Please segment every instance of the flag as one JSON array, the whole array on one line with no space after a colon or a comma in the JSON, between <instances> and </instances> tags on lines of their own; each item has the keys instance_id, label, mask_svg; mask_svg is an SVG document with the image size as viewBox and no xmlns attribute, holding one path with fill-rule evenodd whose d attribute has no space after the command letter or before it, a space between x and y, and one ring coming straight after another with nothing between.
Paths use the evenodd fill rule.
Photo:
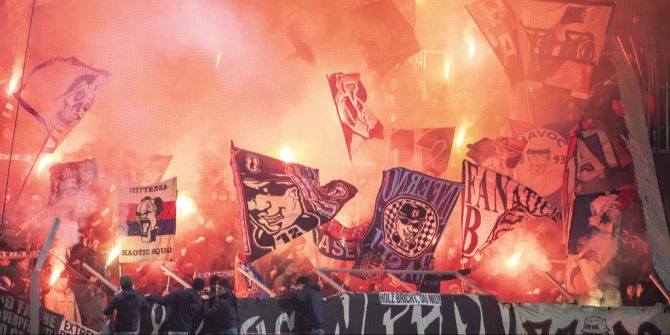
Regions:
<instances>
[{"instance_id":1,"label":"flag","mask_svg":"<svg viewBox=\"0 0 670 335\"><path fill-rule=\"evenodd\" d=\"M483 167L489 168L506 175L512 175L515 167L526 144L524 141L519 140L512 138L503 138L493 139L483 138L472 144L467 145L468 152L466 153L466 157L470 158L479 165Z\"/></svg>"},{"instance_id":2,"label":"flag","mask_svg":"<svg viewBox=\"0 0 670 335\"><path fill-rule=\"evenodd\" d=\"M619 256L619 249L621 245L622 229L622 213L635 192L634 188L620 191L614 191L576 195L572 209L572 216L569 231L568 250L567 287L570 292L581 295L587 295L594 290L600 289L600 282L604 275L611 270L607 268L609 263Z\"/></svg>"},{"instance_id":3,"label":"flag","mask_svg":"<svg viewBox=\"0 0 670 335\"><path fill-rule=\"evenodd\" d=\"M294 163L286 163L280 160L249 151L237 148L231 143L231 163L234 173L234 179L242 211L241 215L242 233L244 241L246 261L250 262L295 239L318 226L331 220L348 201L356 195L357 189L349 183L339 180L332 181L324 186L320 186L318 170L313 168Z\"/></svg>"},{"instance_id":4,"label":"flag","mask_svg":"<svg viewBox=\"0 0 670 335\"><path fill-rule=\"evenodd\" d=\"M314 243L320 253L331 258L346 261L355 261L360 252L359 249L359 244L362 240L369 224L362 224L352 228L345 227L338 221L334 219L320 226L313 230L313 235Z\"/></svg>"},{"instance_id":5,"label":"flag","mask_svg":"<svg viewBox=\"0 0 670 335\"><path fill-rule=\"evenodd\" d=\"M391 136L389 149L391 154L394 155L395 161L394 167L403 167L418 170L421 172L437 177L443 173L447 169L452 147L454 131L453 127L447 128L400 129L394 129ZM420 158L419 162L415 164L415 156L416 151L420 153Z\"/></svg>"},{"instance_id":6,"label":"flag","mask_svg":"<svg viewBox=\"0 0 670 335\"><path fill-rule=\"evenodd\" d=\"M496 55L503 66L508 77L513 84L523 80L524 76L523 62L518 38L519 34L517 27L518 25L512 9L500 0L481 0L465 5L470 15L477 25Z\"/></svg>"},{"instance_id":7,"label":"flag","mask_svg":"<svg viewBox=\"0 0 670 335\"><path fill-rule=\"evenodd\" d=\"M96 69L83 63L74 57L66 58L54 57L34 68L25 82L15 94L21 106L39 121L46 130L48 137L48 141L42 151L53 152L67 135L85 115L92 106L97 95L110 74L104 70Z\"/></svg>"},{"instance_id":8,"label":"flag","mask_svg":"<svg viewBox=\"0 0 670 335\"><path fill-rule=\"evenodd\" d=\"M122 179L129 184L140 185L145 185L154 184L160 182L172 159L172 155L163 155L142 153L131 151L124 151L122 158L123 174Z\"/></svg>"},{"instance_id":9,"label":"flag","mask_svg":"<svg viewBox=\"0 0 670 335\"><path fill-rule=\"evenodd\" d=\"M353 268L379 268L405 270L426 270L449 217L462 189L463 184L436 178L414 171L402 168L395 168L384 171L381 188L378 192L373 219L361 244L362 252ZM412 274L397 275L401 280L417 284L422 282L424 275Z\"/></svg>"},{"instance_id":10,"label":"flag","mask_svg":"<svg viewBox=\"0 0 670 335\"><path fill-rule=\"evenodd\" d=\"M173 242L176 233L177 193L177 177L152 185L137 185L124 187L120 190L119 201L119 211L118 234L121 245L121 251L119 262L124 263L165 260L171 259L173 254Z\"/></svg>"},{"instance_id":11,"label":"flag","mask_svg":"<svg viewBox=\"0 0 670 335\"><path fill-rule=\"evenodd\" d=\"M234 278L234 284L235 296L238 298L265 298L269 297L268 293L259 288L258 284L240 273L240 269L244 270L246 273L251 275L262 284L265 284L261 276L251 264L245 261L240 260L240 259L236 253L235 261Z\"/></svg>"},{"instance_id":12,"label":"flag","mask_svg":"<svg viewBox=\"0 0 670 335\"><path fill-rule=\"evenodd\" d=\"M546 197L556 192L561 188L563 180L563 176L566 164L567 146L567 139L556 132L552 130L544 128L536 128L521 135L520 140L527 142L517 163L514 168L514 178L518 181L529 187L536 192L542 197ZM560 203L560 196L556 204Z\"/></svg>"},{"instance_id":13,"label":"flag","mask_svg":"<svg viewBox=\"0 0 670 335\"><path fill-rule=\"evenodd\" d=\"M528 62L527 79L543 83L547 85L571 90L579 96L588 96L591 78L594 68L599 61L606 34L606 30L613 7L613 1L528 0L524 3L521 20L530 46L530 52Z\"/></svg>"},{"instance_id":14,"label":"flag","mask_svg":"<svg viewBox=\"0 0 670 335\"><path fill-rule=\"evenodd\" d=\"M566 194L575 193L595 193L615 189L630 182L630 173L619 174L623 167L614 148L605 130L596 128L590 129L578 129L569 141L567 156L566 181L565 179Z\"/></svg>"},{"instance_id":15,"label":"flag","mask_svg":"<svg viewBox=\"0 0 670 335\"><path fill-rule=\"evenodd\" d=\"M342 127L350 158L364 141L375 138L383 139L383 127L371 111L367 104L367 92L361 81L359 73L333 73L327 77L338 115Z\"/></svg>"},{"instance_id":16,"label":"flag","mask_svg":"<svg viewBox=\"0 0 670 335\"><path fill-rule=\"evenodd\" d=\"M48 205L52 205L65 198L73 197L81 191L92 188L96 181L98 172L96 159L86 159L81 161L56 164L50 168L50 180L51 184Z\"/></svg>"},{"instance_id":17,"label":"flag","mask_svg":"<svg viewBox=\"0 0 670 335\"><path fill-rule=\"evenodd\" d=\"M351 14L354 27L359 43L363 50L363 56L369 68L381 77L394 67L409 58L420 50L413 28L391 0L381 0L364 4L352 10Z\"/></svg>"},{"instance_id":18,"label":"flag","mask_svg":"<svg viewBox=\"0 0 670 335\"><path fill-rule=\"evenodd\" d=\"M503 233L514 229L515 225L521 222L541 218L547 218L561 224L561 211L528 187L506 176L468 161L464 159L462 169L464 185L464 193L462 199L462 225L463 237L462 254L464 258L471 258L499 238Z\"/></svg>"}]
</instances>

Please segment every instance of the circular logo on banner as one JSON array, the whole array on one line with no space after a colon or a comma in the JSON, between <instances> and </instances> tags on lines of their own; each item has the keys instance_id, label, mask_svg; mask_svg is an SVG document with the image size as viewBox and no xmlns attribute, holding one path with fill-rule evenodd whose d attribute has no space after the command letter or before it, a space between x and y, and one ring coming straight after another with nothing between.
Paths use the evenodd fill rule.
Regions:
<instances>
[{"instance_id":1,"label":"circular logo on banner","mask_svg":"<svg viewBox=\"0 0 670 335\"><path fill-rule=\"evenodd\" d=\"M514 178L518 181L527 186L543 197L549 195L558 190L562 183L563 173L566 161L567 144L564 138L556 132L548 129L541 128L527 132L520 137L527 143L517 164L514 169Z\"/></svg>"},{"instance_id":2,"label":"circular logo on banner","mask_svg":"<svg viewBox=\"0 0 670 335\"><path fill-rule=\"evenodd\" d=\"M432 243L437 231L437 216L434 210L427 203L406 197L400 197L393 200L387 204L383 211L383 224L384 242L399 254L407 258L415 258L421 255Z\"/></svg>"}]
</instances>

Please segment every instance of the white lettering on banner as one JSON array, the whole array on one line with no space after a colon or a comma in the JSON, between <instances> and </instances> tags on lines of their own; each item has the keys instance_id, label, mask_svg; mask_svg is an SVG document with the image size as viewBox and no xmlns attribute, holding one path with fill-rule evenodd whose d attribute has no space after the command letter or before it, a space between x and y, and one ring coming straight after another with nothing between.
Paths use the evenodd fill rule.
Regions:
<instances>
[{"instance_id":1,"label":"white lettering on banner","mask_svg":"<svg viewBox=\"0 0 670 335\"><path fill-rule=\"evenodd\" d=\"M390 308L384 313L383 320L383 324L385 327L385 333L388 334L394 334L394 326L395 322L401 318L404 314L406 314L410 307L411 306L407 306L402 312L393 317L391 316L393 312L391 308Z\"/></svg>"},{"instance_id":2,"label":"white lettering on banner","mask_svg":"<svg viewBox=\"0 0 670 335\"><path fill-rule=\"evenodd\" d=\"M430 312L426 315L422 316L421 308L415 305L412 311L412 318L411 322L416 325L418 334L425 334L427 329L435 320L439 320L439 327L438 329L442 330L442 322L443 320L440 308L437 306L432 307Z\"/></svg>"},{"instance_id":3,"label":"white lettering on banner","mask_svg":"<svg viewBox=\"0 0 670 335\"><path fill-rule=\"evenodd\" d=\"M441 306L441 298L440 294L424 293L407 293L385 292L379 292L379 298L382 305L416 305Z\"/></svg>"}]
</instances>

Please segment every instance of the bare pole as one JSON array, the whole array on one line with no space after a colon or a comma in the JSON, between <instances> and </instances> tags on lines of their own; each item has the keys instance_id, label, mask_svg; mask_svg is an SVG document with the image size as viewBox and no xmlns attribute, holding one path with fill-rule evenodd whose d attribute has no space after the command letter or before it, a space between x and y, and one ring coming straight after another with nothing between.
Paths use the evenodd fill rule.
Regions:
<instances>
[{"instance_id":1,"label":"bare pole","mask_svg":"<svg viewBox=\"0 0 670 335\"><path fill-rule=\"evenodd\" d=\"M83 262L82 267L88 272L99 280L105 285L112 290L117 294L121 292L119 288L115 286L111 283L103 276L93 269L87 264Z\"/></svg>"},{"instance_id":2,"label":"bare pole","mask_svg":"<svg viewBox=\"0 0 670 335\"><path fill-rule=\"evenodd\" d=\"M30 333L35 334L39 334L40 312L39 314L41 300L40 295L41 280L40 275L43 266L48 252L49 252L53 240L60 224L60 218L55 218L50 232L42 248L34 269L31 273L30 278Z\"/></svg>"},{"instance_id":3,"label":"bare pole","mask_svg":"<svg viewBox=\"0 0 670 335\"><path fill-rule=\"evenodd\" d=\"M649 277L654 284L659 290L663 295L668 303L670 304L670 296L663 286L659 281L653 274L649 274Z\"/></svg>"},{"instance_id":4,"label":"bare pole","mask_svg":"<svg viewBox=\"0 0 670 335\"><path fill-rule=\"evenodd\" d=\"M553 284L564 294L569 298L571 299L570 303L573 303L577 301L575 297L565 288L548 272L545 272L545 274L552 283Z\"/></svg>"}]
</instances>

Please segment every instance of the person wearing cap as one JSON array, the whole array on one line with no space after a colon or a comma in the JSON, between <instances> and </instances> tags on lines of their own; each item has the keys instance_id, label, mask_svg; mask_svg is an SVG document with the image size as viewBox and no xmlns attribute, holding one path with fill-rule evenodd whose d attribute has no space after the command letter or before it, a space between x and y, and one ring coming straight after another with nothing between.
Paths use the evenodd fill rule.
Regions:
<instances>
[{"instance_id":1,"label":"person wearing cap","mask_svg":"<svg viewBox=\"0 0 670 335\"><path fill-rule=\"evenodd\" d=\"M195 328L193 324L194 318L202 312L202 303L199 297L205 286L205 281L201 278L195 278L192 283L190 289L180 289L161 297L157 295L152 295L148 296L148 301L163 305L172 307L172 312L167 321L168 329L168 334L187 334L192 333Z\"/></svg>"},{"instance_id":2,"label":"person wearing cap","mask_svg":"<svg viewBox=\"0 0 670 335\"><path fill-rule=\"evenodd\" d=\"M149 310L149 305L142 295L136 293L133 289L133 284L131 276L121 276L120 280L120 284L122 291L111 299L111 300L102 313L110 317L116 309L116 319L114 325L115 334L139 334L139 329L140 313L145 312Z\"/></svg>"},{"instance_id":3,"label":"person wearing cap","mask_svg":"<svg viewBox=\"0 0 670 335\"><path fill-rule=\"evenodd\" d=\"M229 279L220 279L216 285L216 292L217 296L216 300L211 298L203 304L204 311L205 323L209 325L208 332L214 334L238 334L238 327L237 304L236 297L232 294Z\"/></svg>"},{"instance_id":4,"label":"person wearing cap","mask_svg":"<svg viewBox=\"0 0 670 335\"><path fill-rule=\"evenodd\" d=\"M309 277L305 276L301 276L296 280L296 284L291 293L292 298L297 302L297 310L302 320L303 331L307 334L324 334L324 323L322 303L320 294L321 290L321 286L312 283Z\"/></svg>"}]
</instances>

